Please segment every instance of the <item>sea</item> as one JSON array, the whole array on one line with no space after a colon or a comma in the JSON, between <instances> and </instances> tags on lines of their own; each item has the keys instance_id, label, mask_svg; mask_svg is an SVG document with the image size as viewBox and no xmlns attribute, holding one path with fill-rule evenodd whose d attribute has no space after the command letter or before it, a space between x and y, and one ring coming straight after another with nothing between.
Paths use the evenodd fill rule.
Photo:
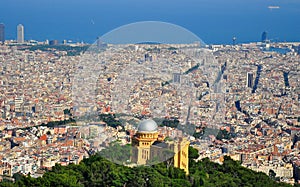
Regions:
<instances>
[{"instance_id":1,"label":"sea","mask_svg":"<svg viewBox=\"0 0 300 187\"><path fill-rule=\"evenodd\" d=\"M17 35L17 24L23 24L25 29L25 39L42 41L47 40L52 40L93 43L97 37L101 36L123 25L144 21L160 21L175 24L185 28L195 34L207 44L232 44L232 37L236 37L236 43L256 42L261 40L262 32L266 31L268 39L272 42L283 41L300 41L300 0L150 0L59 0L51 0L47 1L35 0L2 0L0 4L0 23L5 23L5 31L6 39L16 39Z\"/></svg>"}]
</instances>

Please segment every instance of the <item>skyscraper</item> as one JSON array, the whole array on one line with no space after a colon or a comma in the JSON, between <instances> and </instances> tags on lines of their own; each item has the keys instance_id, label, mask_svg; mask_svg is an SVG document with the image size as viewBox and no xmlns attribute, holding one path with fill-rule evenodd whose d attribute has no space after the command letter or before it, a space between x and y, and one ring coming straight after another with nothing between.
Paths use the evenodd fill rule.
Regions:
<instances>
[{"instance_id":1,"label":"skyscraper","mask_svg":"<svg viewBox=\"0 0 300 187\"><path fill-rule=\"evenodd\" d=\"M254 78L253 73L249 72L247 74L247 84L246 82L247 85L246 86L250 88L252 88L254 85Z\"/></svg>"},{"instance_id":2,"label":"skyscraper","mask_svg":"<svg viewBox=\"0 0 300 187\"><path fill-rule=\"evenodd\" d=\"M5 38L5 25L2 23L0 23L0 42L3 42L4 44Z\"/></svg>"},{"instance_id":3,"label":"skyscraper","mask_svg":"<svg viewBox=\"0 0 300 187\"><path fill-rule=\"evenodd\" d=\"M262 33L261 42L266 42L267 40L267 32L265 31Z\"/></svg>"},{"instance_id":4,"label":"skyscraper","mask_svg":"<svg viewBox=\"0 0 300 187\"><path fill-rule=\"evenodd\" d=\"M24 43L24 26L21 24L20 23L17 27L17 42L20 43Z\"/></svg>"}]
</instances>

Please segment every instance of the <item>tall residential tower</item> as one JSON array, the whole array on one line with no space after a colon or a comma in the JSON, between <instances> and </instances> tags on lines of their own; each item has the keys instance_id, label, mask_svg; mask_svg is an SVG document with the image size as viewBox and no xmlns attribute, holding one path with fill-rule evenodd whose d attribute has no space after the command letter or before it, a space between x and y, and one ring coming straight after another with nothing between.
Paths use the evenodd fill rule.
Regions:
<instances>
[{"instance_id":1,"label":"tall residential tower","mask_svg":"<svg viewBox=\"0 0 300 187\"><path fill-rule=\"evenodd\" d=\"M20 43L24 43L24 26L21 24L20 23L17 27L17 42Z\"/></svg>"}]
</instances>

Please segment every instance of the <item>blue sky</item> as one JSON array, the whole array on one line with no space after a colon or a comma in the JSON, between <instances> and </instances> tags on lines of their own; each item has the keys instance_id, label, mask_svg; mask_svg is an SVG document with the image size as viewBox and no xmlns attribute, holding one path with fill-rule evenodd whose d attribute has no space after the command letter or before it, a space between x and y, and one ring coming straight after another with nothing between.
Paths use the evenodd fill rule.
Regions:
<instances>
[{"instance_id":1,"label":"blue sky","mask_svg":"<svg viewBox=\"0 0 300 187\"><path fill-rule=\"evenodd\" d=\"M102 35L117 27L127 24L139 21L161 21L168 22L182 26L196 34L207 43L230 43L232 37L236 36L240 42L259 40L262 32L266 29L270 38L282 40L300 40L300 0L172 0L107 0L2 0L0 8L0 21L6 24L6 37L13 40L16 36L16 28L17 24L22 23L25 27L25 35L26 39L36 39L40 40L49 39L69 39L77 41L82 40L92 42L97 36ZM280 6L280 9L272 10L266 8L271 5Z\"/></svg>"}]
</instances>

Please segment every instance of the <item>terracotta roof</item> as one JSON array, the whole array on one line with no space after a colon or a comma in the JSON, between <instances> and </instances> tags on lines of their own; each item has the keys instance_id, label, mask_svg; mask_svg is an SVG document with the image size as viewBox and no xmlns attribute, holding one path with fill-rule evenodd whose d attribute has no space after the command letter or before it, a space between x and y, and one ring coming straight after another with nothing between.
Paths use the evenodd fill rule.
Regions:
<instances>
[{"instance_id":1,"label":"terracotta roof","mask_svg":"<svg viewBox=\"0 0 300 187\"><path fill-rule=\"evenodd\" d=\"M39 140L46 141L47 139L47 135L46 134L42 135L39 139Z\"/></svg>"}]
</instances>

